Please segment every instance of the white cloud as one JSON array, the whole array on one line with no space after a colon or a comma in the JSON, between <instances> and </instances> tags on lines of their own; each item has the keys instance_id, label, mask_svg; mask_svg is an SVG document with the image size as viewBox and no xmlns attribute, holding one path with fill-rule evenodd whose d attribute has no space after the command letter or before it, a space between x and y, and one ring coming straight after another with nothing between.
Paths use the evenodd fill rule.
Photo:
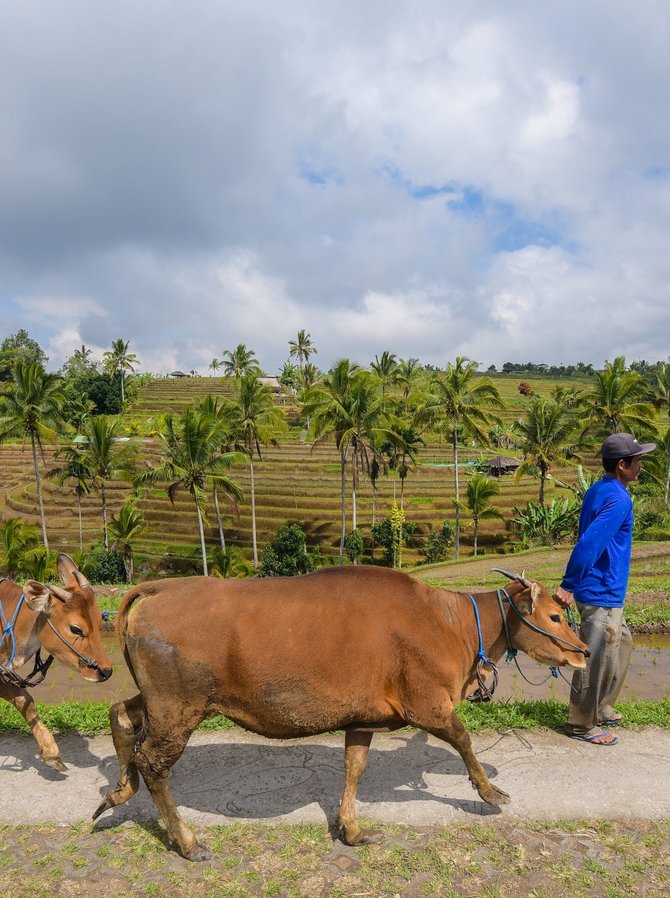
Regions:
<instances>
[{"instance_id":1,"label":"white cloud","mask_svg":"<svg viewBox=\"0 0 670 898\"><path fill-rule=\"evenodd\" d=\"M265 0L184 6L169 0L146 6L122 0L109 7L69 0L41 8L38 20L30 4L4 4L0 13L0 257L3 333L25 327L48 348L54 366L81 341L99 350L121 335L150 371L205 369L212 357L242 342L255 349L264 368L276 371L287 357L289 341L301 327L311 332L322 367L347 354L365 363L384 349L442 364L460 352L487 363L522 358L595 362L618 355L666 358L670 313L667 308L670 126L662 111L670 84L667 46L668 13L663 5L566 1L558 4L388 0L269 3Z\"/></svg>"}]
</instances>

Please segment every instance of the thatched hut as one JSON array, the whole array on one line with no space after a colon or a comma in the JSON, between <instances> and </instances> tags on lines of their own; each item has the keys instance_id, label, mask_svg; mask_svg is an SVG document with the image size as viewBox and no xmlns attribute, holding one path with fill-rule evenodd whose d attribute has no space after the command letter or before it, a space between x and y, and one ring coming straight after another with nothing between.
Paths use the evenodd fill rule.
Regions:
<instances>
[{"instance_id":1,"label":"thatched hut","mask_svg":"<svg viewBox=\"0 0 670 898\"><path fill-rule=\"evenodd\" d=\"M482 463L482 467L492 476L499 476L513 473L520 466L521 461L515 458L498 455L489 459Z\"/></svg>"}]
</instances>

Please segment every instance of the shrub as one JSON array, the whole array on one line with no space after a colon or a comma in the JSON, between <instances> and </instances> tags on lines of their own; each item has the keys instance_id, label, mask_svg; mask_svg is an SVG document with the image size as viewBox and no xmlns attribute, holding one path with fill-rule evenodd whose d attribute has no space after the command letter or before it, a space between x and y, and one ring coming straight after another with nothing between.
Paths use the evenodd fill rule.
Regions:
<instances>
[{"instance_id":1,"label":"shrub","mask_svg":"<svg viewBox=\"0 0 670 898\"><path fill-rule=\"evenodd\" d=\"M670 515L661 495L646 494L642 489L638 488L633 499L634 505L634 538L650 540L663 539L668 537L658 535L667 532L670 528Z\"/></svg>"},{"instance_id":2,"label":"shrub","mask_svg":"<svg viewBox=\"0 0 670 898\"><path fill-rule=\"evenodd\" d=\"M317 568L318 552L314 553L307 552L304 530L296 523L285 525L279 528L273 540L265 546L260 566L259 575L263 577L274 576L288 576L307 573Z\"/></svg>"},{"instance_id":3,"label":"shrub","mask_svg":"<svg viewBox=\"0 0 670 898\"><path fill-rule=\"evenodd\" d=\"M348 534L345 540L345 550L347 557L352 564L357 564L364 550L364 544L362 535L359 529L357 528Z\"/></svg>"},{"instance_id":4,"label":"shrub","mask_svg":"<svg viewBox=\"0 0 670 898\"><path fill-rule=\"evenodd\" d=\"M516 518L515 522L520 528L523 545L555 545L561 542L574 540L577 535L581 502L577 497L558 499L554 497L550 503L544 504L533 502L529 502L524 510L515 507Z\"/></svg>"},{"instance_id":5,"label":"shrub","mask_svg":"<svg viewBox=\"0 0 670 898\"><path fill-rule=\"evenodd\" d=\"M124 563L123 552L112 550L105 550L101 548L95 548L84 557L81 564L81 569L92 583L126 583L126 571Z\"/></svg>"},{"instance_id":6,"label":"shrub","mask_svg":"<svg viewBox=\"0 0 670 898\"><path fill-rule=\"evenodd\" d=\"M429 564L444 561L448 555L448 549L454 544L454 531L450 522L445 519L440 530L431 532L428 536L424 551L426 558L426 563Z\"/></svg>"},{"instance_id":7,"label":"shrub","mask_svg":"<svg viewBox=\"0 0 670 898\"><path fill-rule=\"evenodd\" d=\"M383 560L384 564L390 567L393 566L396 548L395 535L390 518L386 518L372 526L372 534L375 546L380 546L385 552ZM416 524L412 522L402 522L401 536L403 544L409 539L416 529Z\"/></svg>"}]
</instances>

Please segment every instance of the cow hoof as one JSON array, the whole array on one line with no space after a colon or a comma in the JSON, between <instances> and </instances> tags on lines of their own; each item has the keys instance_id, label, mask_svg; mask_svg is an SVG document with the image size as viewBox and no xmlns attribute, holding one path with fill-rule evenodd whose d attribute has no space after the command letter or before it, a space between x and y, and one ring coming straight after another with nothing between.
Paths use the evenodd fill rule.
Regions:
<instances>
[{"instance_id":1,"label":"cow hoof","mask_svg":"<svg viewBox=\"0 0 670 898\"><path fill-rule=\"evenodd\" d=\"M60 756L54 757L43 757L42 760L49 768L60 773L64 773L68 771L68 767L64 764Z\"/></svg>"},{"instance_id":2,"label":"cow hoof","mask_svg":"<svg viewBox=\"0 0 670 898\"><path fill-rule=\"evenodd\" d=\"M358 846L364 846L376 844L383 841L384 837L381 832L374 830L365 830L361 832L361 837L356 844Z\"/></svg>"},{"instance_id":3,"label":"cow hoof","mask_svg":"<svg viewBox=\"0 0 670 898\"><path fill-rule=\"evenodd\" d=\"M348 835L343 827L340 832L341 839L344 844L353 847L358 847L370 845L377 843L383 840L383 835L380 831L359 829L354 835Z\"/></svg>"},{"instance_id":4,"label":"cow hoof","mask_svg":"<svg viewBox=\"0 0 670 898\"><path fill-rule=\"evenodd\" d=\"M499 806L507 804L510 802L510 795L490 783L488 789L479 793L482 800L491 805L495 806Z\"/></svg>"},{"instance_id":5,"label":"cow hoof","mask_svg":"<svg viewBox=\"0 0 670 898\"><path fill-rule=\"evenodd\" d=\"M106 798L105 798L98 807L95 811L92 816L92 820L96 820L102 814L107 810L115 806Z\"/></svg>"},{"instance_id":6,"label":"cow hoof","mask_svg":"<svg viewBox=\"0 0 670 898\"><path fill-rule=\"evenodd\" d=\"M194 862L203 862L211 860L213 857L213 853L204 846L197 842L195 842L191 848L186 851L180 852L185 859Z\"/></svg>"}]
</instances>

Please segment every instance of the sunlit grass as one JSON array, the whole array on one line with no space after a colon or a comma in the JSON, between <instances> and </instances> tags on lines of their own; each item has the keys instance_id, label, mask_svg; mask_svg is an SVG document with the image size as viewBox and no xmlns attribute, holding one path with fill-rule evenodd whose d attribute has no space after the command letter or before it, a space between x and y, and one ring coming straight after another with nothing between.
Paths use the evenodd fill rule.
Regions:
<instances>
[{"instance_id":1,"label":"sunlit grass","mask_svg":"<svg viewBox=\"0 0 670 898\"><path fill-rule=\"evenodd\" d=\"M567 703L552 700L534 701L496 701L485 704L461 703L456 710L460 718L471 732L482 732L488 730L505 730L511 728L529 730L544 728L561 730L567 716ZM37 703L38 713L45 724L54 732L76 732L88 735L109 732L109 703L62 702L56 705ZM624 716L626 727L654 726L670 728L670 698L656 701L621 701L616 706ZM2 702L0 706L0 731L29 732L29 728L20 714L9 704ZM223 730L234 728L235 724L223 716L218 715L200 724L202 730Z\"/></svg>"}]
</instances>

